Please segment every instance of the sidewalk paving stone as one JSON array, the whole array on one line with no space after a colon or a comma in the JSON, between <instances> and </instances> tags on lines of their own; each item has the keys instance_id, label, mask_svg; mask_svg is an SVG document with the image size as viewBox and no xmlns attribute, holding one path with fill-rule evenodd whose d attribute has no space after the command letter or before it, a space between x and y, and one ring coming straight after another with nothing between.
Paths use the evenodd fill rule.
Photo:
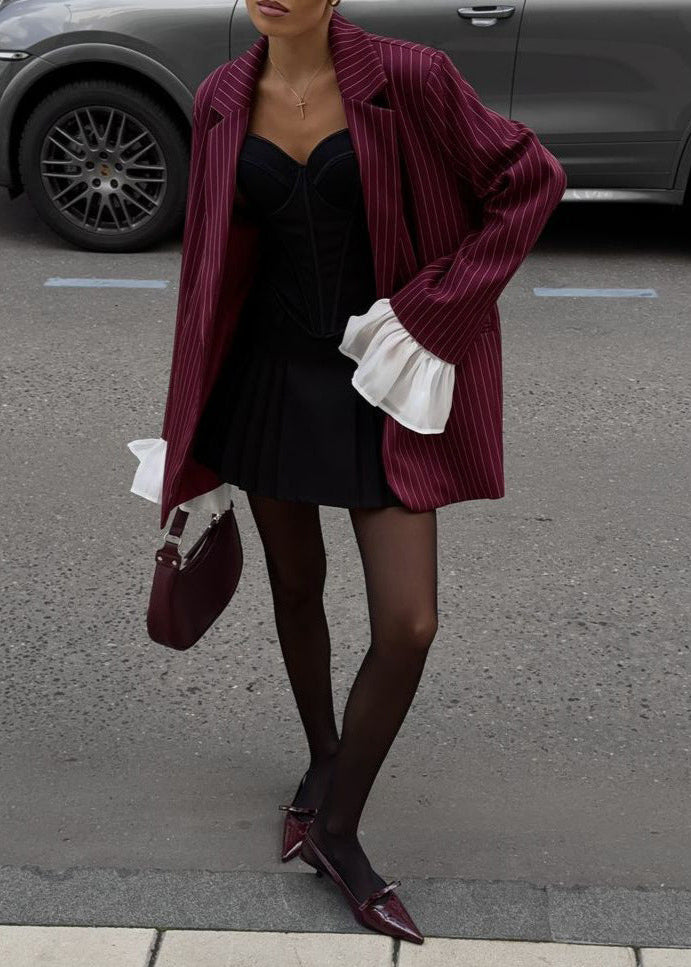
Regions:
<instances>
[{"instance_id":1,"label":"sidewalk paving stone","mask_svg":"<svg viewBox=\"0 0 691 967\"><path fill-rule=\"evenodd\" d=\"M156 967L251 967L356 967L392 967L393 944L390 938L380 935L295 933L246 931L229 932L221 931L185 931L171 930L165 932L156 962Z\"/></svg>"},{"instance_id":2,"label":"sidewalk paving stone","mask_svg":"<svg viewBox=\"0 0 691 967\"><path fill-rule=\"evenodd\" d=\"M691 967L691 949L659 948L641 948L640 953L640 963L641 967Z\"/></svg>"},{"instance_id":3,"label":"sidewalk paving stone","mask_svg":"<svg viewBox=\"0 0 691 967\"><path fill-rule=\"evenodd\" d=\"M423 945L400 942L376 933L369 934L267 931L187 930L171 929L160 932L146 928L0 925L0 967L152 967L225 967L343 967L489 967L691 967L691 948L639 948L637 957L633 947L594 944L426 937Z\"/></svg>"},{"instance_id":4,"label":"sidewalk paving stone","mask_svg":"<svg viewBox=\"0 0 691 967\"><path fill-rule=\"evenodd\" d=\"M428 937L421 946L402 942L397 967L637 967L633 948L597 945L565 944L561 943L494 940L470 940Z\"/></svg>"},{"instance_id":5,"label":"sidewalk paving stone","mask_svg":"<svg viewBox=\"0 0 691 967\"><path fill-rule=\"evenodd\" d=\"M156 937L155 930L146 928L42 926L0 925L0 966L5 967L97 967L147 967Z\"/></svg>"}]
</instances>

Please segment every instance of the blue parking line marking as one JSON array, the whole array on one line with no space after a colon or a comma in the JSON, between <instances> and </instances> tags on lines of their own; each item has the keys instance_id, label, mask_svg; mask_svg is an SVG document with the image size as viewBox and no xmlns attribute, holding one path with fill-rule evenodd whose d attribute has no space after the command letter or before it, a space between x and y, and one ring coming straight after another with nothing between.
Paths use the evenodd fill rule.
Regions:
<instances>
[{"instance_id":1,"label":"blue parking line marking","mask_svg":"<svg viewBox=\"0 0 691 967\"><path fill-rule=\"evenodd\" d=\"M73 287L100 287L145 288L165 288L169 284L168 280L127 279L99 278L73 278L51 277L46 280L44 286Z\"/></svg>"},{"instance_id":2,"label":"blue parking line marking","mask_svg":"<svg viewBox=\"0 0 691 967\"><path fill-rule=\"evenodd\" d=\"M655 289L596 288L538 288L533 289L534 294L539 296L560 297L592 297L657 298L657 293Z\"/></svg>"}]
</instances>

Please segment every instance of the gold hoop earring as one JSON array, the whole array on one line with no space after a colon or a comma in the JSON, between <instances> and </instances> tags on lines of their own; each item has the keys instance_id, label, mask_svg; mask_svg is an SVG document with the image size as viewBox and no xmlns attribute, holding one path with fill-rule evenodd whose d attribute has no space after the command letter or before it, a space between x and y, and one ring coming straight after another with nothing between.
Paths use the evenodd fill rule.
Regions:
<instances>
[{"instance_id":1,"label":"gold hoop earring","mask_svg":"<svg viewBox=\"0 0 691 967\"><path fill-rule=\"evenodd\" d=\"M333 7L337 6L340 2L340 0L333 0L329 0L331 6Z\"/></svg>"}]
</instances>

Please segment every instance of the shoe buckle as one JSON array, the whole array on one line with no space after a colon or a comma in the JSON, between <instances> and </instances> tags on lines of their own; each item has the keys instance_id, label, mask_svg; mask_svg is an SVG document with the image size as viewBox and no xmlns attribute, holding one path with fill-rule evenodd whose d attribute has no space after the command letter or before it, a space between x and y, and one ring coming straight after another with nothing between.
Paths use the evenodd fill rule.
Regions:
<instances>
[{"instance_id":1,"label":"shoe buckle","mask_svg":"<svg viewBox=\"0 0 691 967\"><path fill-rule=\"evenodd\" d=\"M375 891L360 904L359 909L362 910L368 905L392 891L401 885L401 881L393 880L379 890Z\"/></svg>"},{"instance_id":2,"label":"shoe buckle","mask_svg":"<svg viewBox=\"0 0 691 967\"><path fill-rule=\"evenodd\" d=\"M282 804L278 806L279 810L290 812L294 814L301 814L316 815L317 809L309 807L301 807L290 804L291 805L287 805Z\"/></svg>"}]
</instances>

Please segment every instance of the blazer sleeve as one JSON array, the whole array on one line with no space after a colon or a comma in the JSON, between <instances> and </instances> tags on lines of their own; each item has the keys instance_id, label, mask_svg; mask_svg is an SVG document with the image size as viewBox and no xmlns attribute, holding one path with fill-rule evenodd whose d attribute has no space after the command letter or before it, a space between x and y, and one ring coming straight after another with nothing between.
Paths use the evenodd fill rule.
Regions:
<instances>
[{"instance_id":1,"label":"blazer sleeve","mask_svg":"<svg viewBox=\"0 0 691 967\"><path fill-rule=\"evenodd\" d=\"M148 437L129 441L127 447L139 460L130 490L134 494L161 505L165 464L168 451L167 436L172 416L173 391L178 376L176 367L187 335L185 331L186 305L194 275L198 270L203 234L200 227L205 216L203 176L204 170L204 138L209 110L207 93L212 75L198 86L194 99L190 156L178 299L169 385L161 438ZM185 511L199 510L205 513L221 513L231 505L232 490L230 484L222 482L219 486L182 503L180 507Z\"/></svg>"},{"instance_id":2,"label":"blazer sleeve","mask_svg":"<svg viewBox=\"0 0 691 967\"><path fill-rule=\"evenodd\" d=\"M176 364L182 358L181 347L185 339L184 329L186 304L192 287L191 283L199 268L202 252L203 233L201 229L205 215L203 175L205 157L204 134L208 116L208 105L206 95L209 81L207 77L198 87L194 97L185 217L184 223L175 328L167 397L161 435L161 439L167 439L167 433L172 415L173 388L177 377Z\"/></svg>"},{"instance_id":3,"label":"blazer sleeve","mask_svg":"<svg viewBox=\"0 0 691 967\"><path fill-rule=\"evenodd\" d=\"M460 247L428 264L390 297L391 308L405 328L429 351L454 364L459 364L478 334L487 314L538 238L551 212L562 198L567 183L565 169L525 123L509 119L485 106L445 52L436 50L426 81L426 114L432 139L481 204L482 225L464 238Z\"/></svg>"}]
</instances>

